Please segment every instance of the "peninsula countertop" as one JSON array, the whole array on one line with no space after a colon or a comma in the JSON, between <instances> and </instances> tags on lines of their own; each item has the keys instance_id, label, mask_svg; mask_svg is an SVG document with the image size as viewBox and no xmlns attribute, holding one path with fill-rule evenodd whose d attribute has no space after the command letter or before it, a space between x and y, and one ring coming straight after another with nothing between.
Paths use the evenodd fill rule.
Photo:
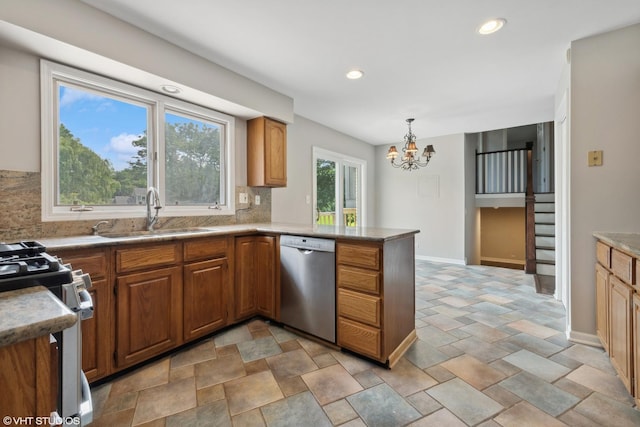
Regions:
<instances>
[{"instance_id":1,"label":"peninsula countertop","mask_svg":"<svg viewBox=\"0 0 640 427\"><path fill-rule=\"evenodd\" d=\"M54 295L42 285L0 293L0 347L9 345L48 334L54 333L73 326L77 320L77 316Z\"/></svg>"},{"instance_id":2,"label":"peninsula countertop","mask_svg":"<svg viewBox=\"0 0 640 427\"><path fill-rule=\"evenodd\" d=\"M640 259L640 233L603 232L594 232L593 236L611 246L624 251Z\"/></svg>"},{"instance_id":3,"label":"peninsula countertop","mask_svg":"<svg viewBox=\"0 0 640 427\"><path fill-rule=\"evenodd\" d=\"M255 224L246 224L211 226L193 227L185 229L159 229L152 232L136 231L113 233L106 232L101 235L89 235L42 238L37 240L49 249L76 249L112 245L121 245L137 243L178 240L189 238L212 236L220 236L232 234L240 235L258 233L267 233L297 235L326 238L341 239L349 239L382 242L412 236L420 231L415 229L396 229L369 227L353 227L318 225L308 225L269 223L259 223Z\"/></svg>"}]
</instances>

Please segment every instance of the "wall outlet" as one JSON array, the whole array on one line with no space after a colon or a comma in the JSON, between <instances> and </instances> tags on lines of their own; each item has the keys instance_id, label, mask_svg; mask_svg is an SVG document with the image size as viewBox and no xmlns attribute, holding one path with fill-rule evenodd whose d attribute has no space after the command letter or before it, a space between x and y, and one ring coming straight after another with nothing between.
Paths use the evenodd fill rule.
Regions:
<instances>
[{"instance_id":1,"label":"wall outlet","mask_svg":"<svg viewBox=\"0 0 640 427\"><path fill-rule=\"evenodd\" d=\"M244 203L244 204L248 203L248 194L246 193L240 193L239 196L239 203Z\"/></svg>"},{"instance_id":2,"label":"wall outlet","mask_svg":"<svg viewBox=\"0 0 640 427\"><path fill-rule=\"evenodd\" d=\"M588 166L602 166L602 161L603 153L602 149L597 151L589 151L588 154Z\"/></svg>"},{"instance_id":3,"label":"wall outlet","mask_svg":"<svg viewBox=\"0 0 640 427\"><path fill-rule=\"evenodd\" d=\"M255 205L260 205L261 201L261 200L259 195L255 195Z\"/></svg>"}]
</instances>

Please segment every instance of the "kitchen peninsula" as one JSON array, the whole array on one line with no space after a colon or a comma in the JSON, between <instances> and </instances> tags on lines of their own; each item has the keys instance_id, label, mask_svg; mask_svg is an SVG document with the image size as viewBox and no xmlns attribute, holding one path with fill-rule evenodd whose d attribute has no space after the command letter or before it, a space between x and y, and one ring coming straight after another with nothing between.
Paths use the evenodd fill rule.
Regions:
<instances>
[{"instance_id":1,"label":"kitchen peninsula","mask_svg":"<svg viewBox=\"0 0 640 427\"><path fill-rule=\"evenodd\" d=\"M132 232L40 239L50 252L90 274L93 280L94 318L83 324L83 369L90 381L95 381L170 351L229 326L257 316L280 322L280 282L279 237L286 234L334 239L336 243L336 316L337 342L332 344L390 367L394 365L415 340L415 266L414 237L418 230L322 226L265 223L179 229L162 229L152 232Z\"/></svg>"}]
</instances>

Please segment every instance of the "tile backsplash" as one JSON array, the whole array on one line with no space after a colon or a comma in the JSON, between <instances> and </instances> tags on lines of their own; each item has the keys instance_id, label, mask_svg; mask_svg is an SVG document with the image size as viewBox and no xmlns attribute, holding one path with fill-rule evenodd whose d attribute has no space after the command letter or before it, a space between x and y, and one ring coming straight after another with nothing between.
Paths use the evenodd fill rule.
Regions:
<instances>
[{"instance_id":1,"label":"tile backsplash","mask_svg":"<svg viewBox=\"0 0 640 427\"><path fill-rule=\"evenodd\" d=\"M41 176L39 172L27 172L0 170L0 213L2 217L0 224L0 241L13 241L46 237L58 237L91 234L91 228L98 220L41 222ZM271 188L246 187L242 186L235 189L236 215L214 215L191 217L160 217L157 228L177 228L239 224L271 221ZM146 218L127 218L113 219L105 218L110 223L101 227L102 232L124 232L144 229ZM247 193L251 204L239 204L239 193ZM260 195L261 203L257 206L253 202L256 195Z\"/></svg>"}]
</instances>

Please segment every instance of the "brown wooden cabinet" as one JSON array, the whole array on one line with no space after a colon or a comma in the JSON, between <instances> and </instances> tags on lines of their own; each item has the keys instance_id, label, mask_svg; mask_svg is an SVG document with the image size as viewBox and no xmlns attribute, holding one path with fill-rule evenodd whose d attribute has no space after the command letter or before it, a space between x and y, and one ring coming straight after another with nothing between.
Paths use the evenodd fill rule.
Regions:
<instances>
[{"instance_id":1,"label":"brown wooden cabinet","mask_svg":"<svg viewBox=\"0 0 640 427\"><path fill-rule=\"evenodd\" d=\"M605 351L609 352L609 304L610 294L609 273L606 268L597 263L595 268L596 272L596 333Z\"/></svg>"},{"instance_id":2,"label":"brown wooden cabinet","mask_svg":"<svg viewBox=\"0 0 640 427\"><path fill-rule=\"evenodd\" d=\"M249 317L258 314L271 318L277 318L277 292L278 288L276 278L276 238L272 236L245 236L235 238L235 282L236 320Z\"/></svg>"},{"instance_id":3,"label":"brown wooden cabinet","mask_svg":"<svg viewBox=\"0 0 640 427\"><path fill-rule=\"evenodd\" d=\"M387 364L392 367L416 338L414 313L415 305L414 294L415 290L414 237L409 237L383 242L337 241L337 345Z\"/></svg>"},{"instance_id":4,"label":"brown wooden cabinet","mask_svg":"<svg viewBox=\"0 0 640 427\"><path fill-rule=\"evenodd\" d=\"M229 284L227 249L227 239L223 238L188 241L184 242L184 256L185 264L183 268L184 274L183 280L184 300L184 340L189 341L200 337L219 329L227 324L227 300L226 295ZM196 262L186 263L186 261L202 260Z\"/></svg>"},{"instance_id":5,"label":"brown wooden cabinet","mask_svg":"<svg viewBox=\"0 0 640 427\"><path fill-rule=\"evenodd\" d=\"M116 366L120 368L132 365L180 345L183 341L183 296L182 281L183 273L181 265L182 253L180 244L165 244L151 245L115 250L116 275ZM172 263L173 267L163 267Z\"/></svg>"},{"instance_id":6,"label":"brown wooden cabinet","mask_svg":"<svg viewBox=\"0 0 640 427\"><path fill-rule=\"evenodd\" d=\"M597 334L604 348L608 353L612 364L627 390L640 402L640 391L638 383L639 364L638 360L640 348L638 342L640 331L640 299L636 293L637 289L637 270L638 260L632 255L599 240L596 244L596 310Z\"/></svg>"},{"instance_id":7,"label":"brown wooden cabinet","mask_svg":"<svg viewBox=\"0 0 640 427\"><path fill-rule=\"evenodd\" d=\"M111 327L113 307L112 302L113 289L110 281L109 268L109 252L104 249L97 249L59 251L54 253L66 263L70 263L73 269L80 269L91 276L92 286L89 290L93 301L94 310L92 318L81 321L82 337L82 369L90 382L100 379L111 373L110 364L110 359L112 352Z\"/></svg>"},{"instance_id":8,"label":"brown wooden cabinet","mask_svg":"<svg viewBox=\"0 0 640 427\"><path fill-rule=\"evenodd\" d=\"M247 182L249 186L264 187L285 187L287 183L287 161L286 124L264 117L258 117L247 122Z\"/></svg>"},{"instance_id":9,"label":"brown wooden cabinet","mask_svg":"<svg viewBox=\"0 0 640 427\"><path fill-rule=\"evenodd\" d=\"M56 411L57 401L57 385L58 378L57 347L52 336L48 334L0 348L0 387L2 394L0 401L0 412L3 416L20 417L49 417L52 412Z\"/></svg>"}]
</instances>

